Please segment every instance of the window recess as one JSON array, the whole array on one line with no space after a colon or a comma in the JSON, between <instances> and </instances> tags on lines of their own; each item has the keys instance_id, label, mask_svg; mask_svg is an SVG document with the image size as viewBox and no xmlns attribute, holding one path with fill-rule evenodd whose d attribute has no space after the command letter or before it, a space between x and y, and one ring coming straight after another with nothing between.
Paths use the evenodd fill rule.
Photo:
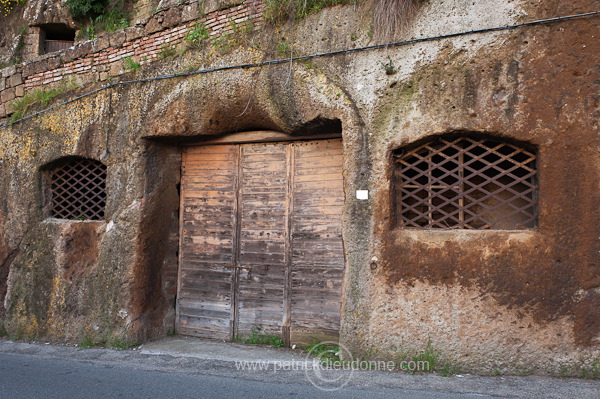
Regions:
<instances>
[{"instance_id":1,"label":"window recess","mask_svg":"<svg viewBox=\"0 0 600 399\"><path fill-rule=\"evenodd\" d=\"M75 220L104 220L106 197L106 166L100 162L90 159L73 159L59 164L48 171L47 206L50 217Z\"/></svg>"},{"instance_id":2,"label":"window recess","mask_svg":"<svg viewBox=\"0 0 600 399\"><path fill-rule=\"evenodd\" d=\"M466 135L444 135L414 146L398 149L393 153L394 169L394 218L398 227L437 229L499 229L515 230L535 228L537 221L537 198L538 190L536 162L537 158L535 150L523 145L495 138Z\"/></svg>"}]
</instances>

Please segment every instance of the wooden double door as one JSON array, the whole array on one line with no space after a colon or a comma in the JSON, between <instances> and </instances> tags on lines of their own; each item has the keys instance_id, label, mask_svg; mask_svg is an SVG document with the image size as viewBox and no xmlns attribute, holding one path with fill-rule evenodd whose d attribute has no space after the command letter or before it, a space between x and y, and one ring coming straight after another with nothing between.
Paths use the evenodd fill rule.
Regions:
<instances>
[{"instance_id":1,"label":"wooden double door","mask_svg":"<svg viewBox=\"0 0 600 399\"><path fill-rule=\"evenodd\" d=\"M280 335L286 343L310 342L312 338L331 339L337 337L339 331L344 259L341 229L341 217L344 198L342 172L342 139L307 141L209 145L189 147L184 150L182 168L180 263L177 305L177 331L181 334L223 339L231 339L258 329L263 333Z\"/></svg>"}]
</instances>

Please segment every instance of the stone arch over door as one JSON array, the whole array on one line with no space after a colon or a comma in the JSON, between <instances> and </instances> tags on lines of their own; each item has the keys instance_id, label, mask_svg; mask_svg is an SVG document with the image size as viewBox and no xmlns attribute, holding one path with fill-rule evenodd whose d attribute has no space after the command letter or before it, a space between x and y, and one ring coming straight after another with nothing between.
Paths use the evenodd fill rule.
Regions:
<instances>
[{"instance_id":1,"label":"stone arch over door","mask_svg":"<svg viewBox=\"0 0 600 399\"><path fill-rule=\"evenodd\" d=\"M138 136L160 145L182 144L186 146L199 145L201 141L233 136L238 133L262 131L278 132L281 136L275 141L316 140L323 137L322 133L333 132L340 140L340 149L344 154L340 161L340 168L344 176L343 191L353 190L359 186L364 188L369 177L367 141L363 134L361 120L354 103L345 92L323 75L300 64L294 64L292 68L280 66L251 70L235 70L165 82L155 82L132 90L120 101L128 101L140 107L140 111L133 107L132 112L143 112L145 119L131 118L128 122L131 129L138 131ZM341 207L340 223L341 235L355 202L344 202ZM140 104L138 97L148 99L148 103Z\"/></svg>"}]
</instances>

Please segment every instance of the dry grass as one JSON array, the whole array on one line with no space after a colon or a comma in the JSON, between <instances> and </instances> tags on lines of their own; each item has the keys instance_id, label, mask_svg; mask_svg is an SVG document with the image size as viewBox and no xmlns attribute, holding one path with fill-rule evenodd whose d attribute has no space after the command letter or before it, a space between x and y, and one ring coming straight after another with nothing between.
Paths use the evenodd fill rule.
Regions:
<instances>
[{"instance_id":1,"label":"dry grass","mask_svg":"<svg viewBox=\"0 0 600 399\"><path fill-rule=\"evenodd\" d=\"M378 38L384 40L388 40L396 36L406 29L419 9L424 0L373 0L374 14L374 30Z\"/></svg>"},{"instance_id":2,"label":"dry grass","mask_svg":"<svg viewBox=\"0 0 600 399\"><path fill-rule=\"evenodd\" d=\"M340 4L347 4L351 3L356 4L359 0L267 0L266 3L265 16L268 21L274 22L290 20L298 20L304 18L310 14L318 11L325 7L334 6Z\"/></svg>"}]
</instances>

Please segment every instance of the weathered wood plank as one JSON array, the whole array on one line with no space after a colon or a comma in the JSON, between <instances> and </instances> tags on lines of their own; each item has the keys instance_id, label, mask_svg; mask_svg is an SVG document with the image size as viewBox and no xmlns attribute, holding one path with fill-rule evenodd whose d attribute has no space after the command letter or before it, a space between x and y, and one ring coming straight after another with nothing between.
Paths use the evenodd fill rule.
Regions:
<instances>
[{"instance_id":1,"label":"weathered wood plank","mask_svg":"<svg viewBox=\"0 0 600 399\"><path fill-rule=\"evenodd\" d=\"M329 140L296 147L295 181L294 188L294 216L292 237L291 306L291 316L292 324L290 330L292 342L301 342L312 334L317 336L324 331L335 331L339 330L341 291L344 263L343 246L341 235L341 217L343 204L342 149L341 140L333 141Z\"/></svg>"},{"instance_id":2,"label":"weathered wood plank","mask_svg":"<svg viewBox=\"0 0 600 399\"><path fill-rule=\"evenodd\" d=\"M241 270L239 281L239 327L252 324L267 330L279 330L282 318L282 304L284 277L285 246L281 244L285 226L287 181L286 170L286 156L287 146L283 144L260 145L244 146L242 189L241 233L245 238L241 245L240 264L252 266L252 271ZM280 238L279 242L261 241L266 236L274 234Z\"/></svg>"},{"instance_id":3,"label":"weathered wood plank","mask_svg":"<svg viewBox=\"0 0 600 399\"><path fill-rule=\"evenodd\" d=\"M234 243L232 230L235 189L233 179L235 175L234 162L237 149L233 146L218 147L198 147L186 149L183 156L182 177L182 216L180 244L180 264L177 312L177 329L179 333L190 333L215 337L228 337L230 333L231 295L232 271L224 268L225 264L231 264Z\"/></svg>"}]
</instances>

